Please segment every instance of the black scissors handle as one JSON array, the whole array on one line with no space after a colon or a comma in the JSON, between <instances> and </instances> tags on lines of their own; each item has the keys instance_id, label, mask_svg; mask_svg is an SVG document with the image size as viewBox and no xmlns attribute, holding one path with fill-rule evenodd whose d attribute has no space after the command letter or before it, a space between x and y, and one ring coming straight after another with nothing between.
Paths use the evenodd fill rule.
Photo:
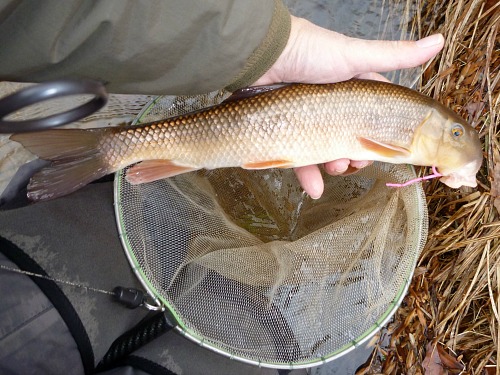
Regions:
<instances>
[{"instance_id":1,"label":"black scissors handle","mask_svg":"<svg viewBox=\"0 0 500 375\"><path fill-rule=\"evenodd\" d=\"M0 133L16 133L38 131L67 124L84 118L99 110L106 104L108 96L103 84L99 81L87 80L61 80L43 83L28 87L4 98L0 99ZM27 106L50 99L66 96L81 94L89 94L94 95L93 99L79 106L69 110L42 118L38 118L19 121L11 121L3 120L6 116Z\"/></svg>"}]
</instances>

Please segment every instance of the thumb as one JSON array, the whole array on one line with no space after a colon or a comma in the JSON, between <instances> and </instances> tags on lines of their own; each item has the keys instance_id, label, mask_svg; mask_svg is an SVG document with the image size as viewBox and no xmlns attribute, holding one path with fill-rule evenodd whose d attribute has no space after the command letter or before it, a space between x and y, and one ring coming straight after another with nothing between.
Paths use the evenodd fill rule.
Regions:
<instances>
[{"instance_id":1,"label":"thumb","mask_svg":"<svg viewBox=\"0 0 500 375\"><path fill-rule=\"evenodd\" d=\"M344 45L346 49L344 55L347 66L350 66L352 75L356 75L371 72L384 72L413 67L423 64L435 56L443 48L444 42L444 37L440 34L435 34L416 41L389 41L367 40L347 38Z\"/></svg>"},{"instance_id":2,"label":"thumb","mask_svg":"<svg viewBox=\"0 0 500 375\"><path fill-rule=\"evenodd\" d=\"M292 22L289 40L283 52L273 66L255 84L266 84L282 82L326 83L347 80L357 76L372 72L383 72L418 66L424 63L436 55L442 48L444 44L444 37L440 34L433 35L418 41L389 41L367 40L348 37L344 35L318 26L304 19L292 16Z\"/></svg>"}]
</instances>

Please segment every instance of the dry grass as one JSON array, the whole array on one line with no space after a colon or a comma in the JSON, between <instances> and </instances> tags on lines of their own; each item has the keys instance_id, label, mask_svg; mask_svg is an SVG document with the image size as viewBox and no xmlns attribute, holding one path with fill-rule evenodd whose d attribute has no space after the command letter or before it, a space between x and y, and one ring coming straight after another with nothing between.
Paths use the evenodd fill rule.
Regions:
<instances>
[{"instance_id":1,"label":"dry grass","mask_svg":"<svg viewBox=\"0 0 500 375\"><path fill-rule=\"evenodd\" d=\"M420 12L411 25L422 37L437 32L442 32L446 39L445 47L441 55L427 66L420 83L420 90L444 103L467 119L480 133L486 161L478 175L479 185L477 189L452 190L437 181L425 185L428 200L430 227L428 242L422 254L409 292L392 323L382 335L369 362L358 374L500 374L500 365L497 360L500 341L500 222L499 217L500 197L500 126L499 121L500 109L500 2L483 0L453 0L447 1L431 0L419 5Z\"/></svg>"}]
</instances>

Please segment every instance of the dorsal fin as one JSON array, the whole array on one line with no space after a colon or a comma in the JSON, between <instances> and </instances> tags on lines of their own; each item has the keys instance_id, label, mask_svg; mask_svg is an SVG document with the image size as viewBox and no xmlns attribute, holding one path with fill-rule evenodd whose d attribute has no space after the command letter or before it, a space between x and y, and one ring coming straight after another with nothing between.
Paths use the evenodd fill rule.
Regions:
<instances>
[{"instance_id":1,"label":"dorsal fin","mask_svg":"<svg viewBox=\"0 0 500 375\"><path fill-rule=\"evenodd\" d=\"M291 85L291 83L283 83L279 84L254 86L247 87L234 91L231 96L224 100L223 103L228 103L251 97L271 91L278 90L284 87Z\"/></svg>"}]
</instances>

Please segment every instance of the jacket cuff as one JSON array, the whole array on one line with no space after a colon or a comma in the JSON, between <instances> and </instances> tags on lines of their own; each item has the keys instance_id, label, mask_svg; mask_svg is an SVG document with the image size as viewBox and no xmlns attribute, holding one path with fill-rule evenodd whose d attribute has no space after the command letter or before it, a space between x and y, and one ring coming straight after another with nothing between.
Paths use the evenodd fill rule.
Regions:
<instances>
[{"instance_id":1,"label":"jacket cuff","mask_svg":"<svg viewBox=\"0 0 500 375\"><path fill-rule=\"evenodd\" d=\"M257 49L251 54L243 69L232 81L225 89L231 93L239 89L250 85L258 79L271 68L283 51L289 38L291 26L291 17L288 10L281 0L274 0L275 5L273 15L268 33Z\"/></svg>"}]
</instances>

